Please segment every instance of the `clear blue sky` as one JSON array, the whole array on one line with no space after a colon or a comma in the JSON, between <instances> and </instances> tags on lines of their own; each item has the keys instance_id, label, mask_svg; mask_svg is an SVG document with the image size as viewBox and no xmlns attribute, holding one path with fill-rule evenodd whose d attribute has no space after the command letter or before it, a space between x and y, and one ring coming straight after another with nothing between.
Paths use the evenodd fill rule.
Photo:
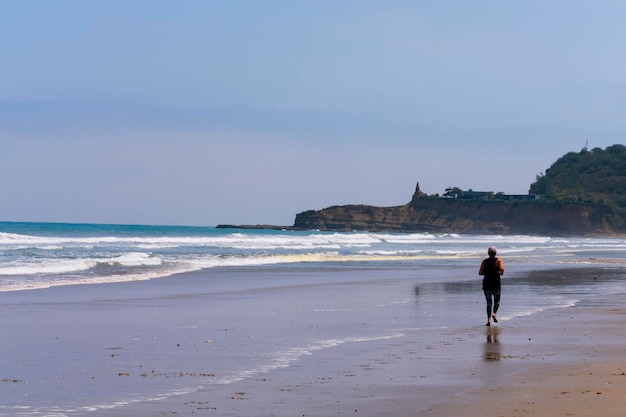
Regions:
<instances>
[{"instance_id":1,"label":"clear blue sky","mask_svg":"<svg viewBox=\"0 0 626 417\"><path fill-rule=\"evenodd\" d=\"M536 177L567 152L616 144L626 142L626 3L622 1L533 0L439 1L290 1L164 1L0 0L0 146L0 220L205 225L222 223L291 225L298 212L340 204L400 205L409 202L417 180L427 194L443 193L446 187L524 194Z\"/></svg>"}]
</instances>

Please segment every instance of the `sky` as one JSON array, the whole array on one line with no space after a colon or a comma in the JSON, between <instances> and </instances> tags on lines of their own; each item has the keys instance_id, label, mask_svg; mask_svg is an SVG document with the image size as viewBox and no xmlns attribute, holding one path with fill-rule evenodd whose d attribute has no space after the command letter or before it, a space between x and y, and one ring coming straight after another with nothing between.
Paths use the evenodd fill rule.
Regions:
<instances>
[{"instance_id":1,"label":"sky","mask_svg":"<svg viewBox=\"0 0 626 417\"><path fill-rule=\"evenodd\" d=\"M409 203L417 182L426 194L443 194L448 187L526 195L532 182L565 153L626 143L626 7L625 1L531 0L426 0L422 1L320 0L184 0L53 0L0 1L0 221L27 221L174 225L261 224L292 225L298 212L346 204L393 206Z\"/></svg>"}]
</instances>

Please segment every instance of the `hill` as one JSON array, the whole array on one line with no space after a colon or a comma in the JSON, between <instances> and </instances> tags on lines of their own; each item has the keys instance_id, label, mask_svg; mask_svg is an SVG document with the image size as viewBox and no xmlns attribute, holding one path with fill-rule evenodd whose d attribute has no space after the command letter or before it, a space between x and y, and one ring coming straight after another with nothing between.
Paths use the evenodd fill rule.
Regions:
<instances>
[{"instance_id":1,"label":"hill","mask_svg":"<svg viewBox=\"0 0 626 417\"><path fill-rule=\"evenodd\" d=\"M626 146L617 144L604 149L596 148L589 151L585 148L579 153L570 152L557 160L543 175L538 175L536 181L530 187L530 193L545 195L546 201L559 202L571 200L578 201L589 204L605 204L622 213L626 210Z\"/></svg>"}]
</instances>

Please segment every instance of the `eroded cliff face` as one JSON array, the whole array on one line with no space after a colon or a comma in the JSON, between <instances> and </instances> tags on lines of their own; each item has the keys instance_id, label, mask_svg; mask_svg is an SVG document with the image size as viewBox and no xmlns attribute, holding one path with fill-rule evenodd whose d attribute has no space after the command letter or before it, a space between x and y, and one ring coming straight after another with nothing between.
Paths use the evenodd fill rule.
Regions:
<instances>
[{"instance_id":1,"label":"eroded cliff face","mask_svg":"<svg viewBox=\"0 0 626 417\"><path fill-rule=\"evenodd\" d=\"M294 228L330 231L344 231L359 230L366 231L458 233L512 234L567 235L622 235L626 233L625 220L604 206L591 206L578 203L561 204L557 203L550 204L530 201L520 202L481 200L462 200L426 197L419 189L419 184L411 202L405 205L393 207L378 207L363 205L334 206L321 210L312 210L300 213L296 216Z\"/></svg>"},{"instance_id":2,"label":"eroded cliff face","mask_svg":"<svg viewBox=\"0 0 626 417\"><path fill-rule=\"evenodd\" d=\"M293 228L332 231L343 231L360 230L364 231L470 233L573 235L610 235L626 233L623 222L605 214L602 210L573 203L567 206L545 205L530 203L493 202L485 201L462 201L438 199L440 200L424 200L417 204L411 203L401 206L384 208L361 205L335 206L320 210L314 210L298 213Z\"/></svg>"}]
</instances>

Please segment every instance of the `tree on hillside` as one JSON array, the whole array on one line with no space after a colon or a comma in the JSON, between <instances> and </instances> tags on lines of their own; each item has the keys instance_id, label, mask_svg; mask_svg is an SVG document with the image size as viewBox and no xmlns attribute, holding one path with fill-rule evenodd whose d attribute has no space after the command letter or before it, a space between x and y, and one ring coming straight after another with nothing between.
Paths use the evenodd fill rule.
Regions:
<instances>
[{"instance_id":1,"label":"tree on hillside","mask_svg":"<svg viewBox=\"0 0 626 417\"><path fill-rule=\"evenodd\" d=\"M536 180L530 187L530 194L541 194L552 200L568 200L573 198L582 202L615 204L619 207L626 208L626 145L616 144L605 149L595 148L591 150L583 149L580 153L571 152L558 159L545 173L537 176Z\"/></svg>"}]
</instances>

